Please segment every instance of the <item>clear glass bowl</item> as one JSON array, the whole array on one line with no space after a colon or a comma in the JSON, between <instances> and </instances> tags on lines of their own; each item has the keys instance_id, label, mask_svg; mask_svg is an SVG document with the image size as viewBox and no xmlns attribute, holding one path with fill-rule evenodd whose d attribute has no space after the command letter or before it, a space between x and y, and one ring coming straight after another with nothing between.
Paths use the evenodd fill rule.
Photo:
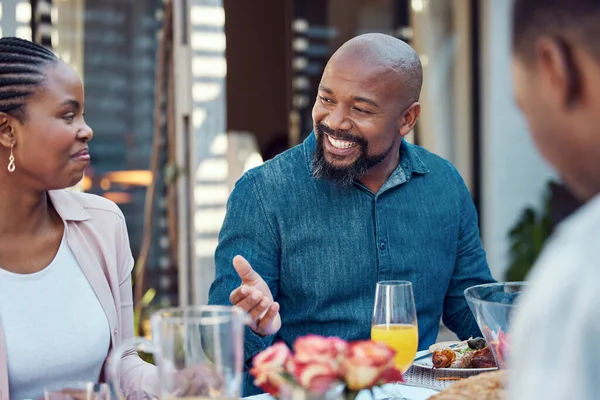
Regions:
<instances>
[{"instance_id":1,"label":"clear glass bowl","mask_svg":"<svg viewBox=\"0 0 600 400\"><path fill-rule=\"evenodd\" d=\"M505 283L495 283L479 285L468 288L464 292L465 297L470 308L485 339L489 346L499 368L502 369L506 367L506 361L509 353L510 325L512 314L517 307L519 296L527 286L525 282L507 282Z\"/></svg>"}]
</instances>

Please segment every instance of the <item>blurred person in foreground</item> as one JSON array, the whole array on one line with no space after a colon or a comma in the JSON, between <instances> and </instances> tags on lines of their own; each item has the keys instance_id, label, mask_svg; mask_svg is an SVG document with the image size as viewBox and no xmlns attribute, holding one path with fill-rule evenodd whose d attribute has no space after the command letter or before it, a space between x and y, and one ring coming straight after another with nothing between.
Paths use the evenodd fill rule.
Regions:
<instances>
[{"instance_id":1,"label":"blurred person in foreground","mask_svg":"<svg viewBox=\"0 0 600 400\"><path fill-rule=\"evenodd\" d=\"M0 399L37 399L43 397L43 387L65 385L79 381L95 382L106 379L106 361L109 350L133 335L133 311L131 273L134 264L123 214L113 202L98 196L64 190L80 181L90 161L88 143L93 137L92 129L84 122L84 89L80 78L74 70L44 47L26 40L6 37L0 39L0 163L0 266ZM120 385L127 399L149 399L158 396L158 378L155 367L142 361L133 350L123 356Z\"/></svg>"},{"instance_id":2,"label":"blurred person in foreground","mask_svg":"<svg viewBox=\"0 0 600 400\"><path fill-rule=\"evenodd\" d=\"M215 257L216 277L210 291L209 302L213 304L235 304L248 311L254 320L246 333L245 360L250 364L252 357L275 341L283 341L290 347L298 336L312 333L352 340L369 338L377 280L407 280L413 283L419 330L419 349L425 349L436 340L440 319L462 339L481 334L462 293L466 287L492 281L479 233L476 210L468 190L455 168L447 161L418 146L407 143L404 138L414 127L420 112L419 97L422 81L422 67L417 53L403 41L384 34L365 34L350 40L338 49L326 65L313 109L314 130L304 142L245 174L237 183L230 197ZM245 396L255 392L247 375Z\"/></svg>"},{"instance_id":3,"label":"blurred person in foreground","mask_svg":"<svg viewBox=\"0 0 600 400\"><path fill-rule=\"evenodd\" d=\"M552 399L592 400L600 396L600 282L600 0L516 0L513 12L513 64L515 97L528 121L532 137L544 158L555 167L570 189L587 204L561 224L547 245L530 275L530 286L524 295L513 324L509 383L511 400Z\"/></svg>"}]
</instances>

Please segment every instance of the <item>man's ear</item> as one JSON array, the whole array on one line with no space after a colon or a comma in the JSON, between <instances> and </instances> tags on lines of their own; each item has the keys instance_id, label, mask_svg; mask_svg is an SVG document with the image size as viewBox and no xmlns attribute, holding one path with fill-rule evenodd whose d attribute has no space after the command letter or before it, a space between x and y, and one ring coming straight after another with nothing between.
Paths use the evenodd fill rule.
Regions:
<instances>
[{"instance_id":1,"label":"man's ear","mask_svg":"<svg viewBox=\"0 0 600 400\"><path fill-rule=\"evenodd\" d=\"M15 139L13 131L13 127L14 119L9 115L3 112L0 112L0 145L4 147L9 148L14 145Z\"/></svg>"},{"instance_id":2,"label":"man's ear","mask_svg":"<svg viewBox=\"0 0 600 400\"><path fill-rule=\"evenodd\" d=\"M415 125L420 114L420 104L417 102L413 102L407 110L402 117L399 126L399 132L402 137L406 136L406 135L412 131Z\"/></svg>"},{"instance_id":3,"label":"man's ear","mask_svg":"<svg viewBox=\"0 0 600 400\"><path fill-rule=\"evenodd\" d=\"M571 108L576 107L581 98L581 78L580 71L577 67L571 48L568 43L560 38L542 37L537 40L535 45L536 57L543 79L546 85L546 90L560 103L556 105L562 108Z\"/></svg>"}]
</instances>

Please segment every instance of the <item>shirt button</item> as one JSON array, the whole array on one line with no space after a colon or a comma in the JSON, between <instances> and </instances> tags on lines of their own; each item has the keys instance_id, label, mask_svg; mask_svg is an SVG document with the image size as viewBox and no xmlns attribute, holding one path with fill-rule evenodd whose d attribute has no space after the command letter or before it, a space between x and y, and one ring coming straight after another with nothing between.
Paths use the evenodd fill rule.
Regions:
<instances>
[{"instance_id":1,"label":"shirt button","mask_svg":"<svg viewBox=\"0 0 600 400\"><path fill-rule=\"evenodd\" d=\"M118 331L116 330L118 329L114 329L113 333L116 335Z\"/></svg>"},{"instance_id":2,"label":"shirt button","mask_svg":"<svg viewBox=\"0 0 600 400\"><path fill-rule=\"evenodd\" d=\"M381 250L385 250L386 246L385 242L381 242L380 244L380 248Z\"/></svg>"}]
</instances>

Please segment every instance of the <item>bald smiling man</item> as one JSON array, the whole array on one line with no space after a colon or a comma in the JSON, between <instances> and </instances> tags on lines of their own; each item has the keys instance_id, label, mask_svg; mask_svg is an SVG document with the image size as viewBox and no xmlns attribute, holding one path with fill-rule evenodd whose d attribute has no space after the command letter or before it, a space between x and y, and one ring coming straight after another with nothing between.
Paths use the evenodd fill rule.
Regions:
<instances>
[{"instance_id":1,"label":"bald smiling man","mask_svg":"<svg viewBox=\"0 0 600 400\"><path fill-rule=\"evenodd\" d=\"M245 174L237 183L230 197L215 256L216 276L208 296L211 304L237 304L251 315L252 323L246 330L245 360L248 367L252 357L275 341L283 341L290 346L298 336L312 333L352 340L369 338L376 283L383 280L407 280L413 283L419 327L419 349L427 348L437 337L440 319L462 339L480 334L463 295L463 290L469 286L493 281L480 240L476 211L469 192L455 168L447 161L418 146L407 143L404 138L414 127L420 112L419 98L422 82L422 68L416 51L400 40L383 34L365 34L350 40L337 50L326 65L313 109L314 130L304 142ZM247 374L244 389L245 396L258 393Z\"/></svg>"}]
</instances>

